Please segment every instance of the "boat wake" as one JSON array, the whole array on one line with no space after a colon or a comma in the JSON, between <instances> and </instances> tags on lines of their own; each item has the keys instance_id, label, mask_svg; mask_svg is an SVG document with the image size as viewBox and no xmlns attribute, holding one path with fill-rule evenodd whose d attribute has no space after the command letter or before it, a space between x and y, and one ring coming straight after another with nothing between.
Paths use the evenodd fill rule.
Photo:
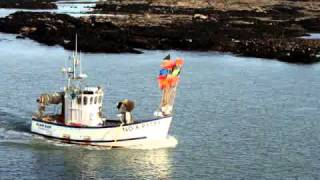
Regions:
<instances>
[{"instance_id":1,"label":"boat wake","mask_svg":"<svg viewBox=\"0 0 320 180\"><path fill-rule=\"evenodd\" d=\"M24 112L17 113L13 111L13 110L9 108L1 107L0 110L0 144L7 143L18 143L18 144L22 143L24 144L30 142L32 135L29 130L30 124L26 123L28 122L28 117L27 119L24 113Z\"/></svg>"},{"instance_id":2,"label":"boat wake","mask_svg":"<svg viewBox=\"0 0 320 180\"><path fill-rule=\"evenodd\" d=\"M29 144L32 139L32 134L27 132L18 131L14 130L9 130L4 128L0 128L0 144L10 143L19 144Z\"/></svg>"}]
</instances>

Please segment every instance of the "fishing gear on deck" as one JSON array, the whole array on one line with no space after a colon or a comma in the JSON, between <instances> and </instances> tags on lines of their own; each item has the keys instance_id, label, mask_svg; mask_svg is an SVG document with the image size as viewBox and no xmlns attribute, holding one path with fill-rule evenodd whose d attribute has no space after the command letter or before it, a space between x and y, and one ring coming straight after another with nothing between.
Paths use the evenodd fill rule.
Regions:
<instances>
[{"instance_id":1,"label":"fishing gear on deck","mask_svg":"<svg viewBox=\"0 0 320 180\"><path fill-rule=\"evenodd\" d=\"M158 80L159 88L163 91L162 96L159 108L159 111L155 113L157 116L166 115L171 115L172 113L173 106L176 93L176 88L179 82L179 76L181 72L181 69L184 63L184 60L180 58L175 59L177 60L172 60L170 59L170 55L167 55L161 63L160 67L162 68L159 73Z\"/></svg>"},{"instance_id":2,"label":"fishing gear on deck","mask_svg":"<svg viewBox=\"0 0 320 180\"><path fill-rule=\"evenodd\" d=\"M179 76L181 72L181 69L184 63L184 60L180 58L178 58L174 61L175 60L171 60L165 59L161 64L162 69L160 70L158 78L157 77L160 89L164 89L169 88L176 86L179 80Z\"/></svg>"}]
</instances>

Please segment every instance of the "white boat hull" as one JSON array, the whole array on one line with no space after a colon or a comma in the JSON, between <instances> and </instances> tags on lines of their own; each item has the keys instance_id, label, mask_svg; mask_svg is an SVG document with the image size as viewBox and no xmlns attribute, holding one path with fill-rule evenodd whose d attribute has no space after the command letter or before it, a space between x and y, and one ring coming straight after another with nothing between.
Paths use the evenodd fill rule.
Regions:
<instances>
[{"instance_id":1,"label":"white boat hull","mask_svg":"<svg viewBox=\"0 0 320 180\"><path fill-rule=\"evenodd\" d=\"M120 147L133 146L143 144L147 141L162 139L166 138L172 121L172 117L166 117L157 119L140 122L128 125L119 126L113 127L73 127L62 125L46 122L40 120L32 119L31 131L35 134L41 135L45 137L64 141L65 142L70 143L101 146Z\"/></svg>"}]
</instances>

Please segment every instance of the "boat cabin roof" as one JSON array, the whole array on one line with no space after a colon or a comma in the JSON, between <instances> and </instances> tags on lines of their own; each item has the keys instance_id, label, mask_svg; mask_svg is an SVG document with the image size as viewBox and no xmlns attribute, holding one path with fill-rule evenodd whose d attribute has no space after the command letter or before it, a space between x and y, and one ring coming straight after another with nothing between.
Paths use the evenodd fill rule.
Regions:
<instances>
[{"instance_id":1,"label":"boat cabin roof","mask_svg":"<svg viewBox=\"0 0 320 180\"><path fill-rule=\"evenodd\" d=\"M102 88L100 87L85 87L82 92L84 94L90 94L88 95L93 94L101 94L102 92Z\"/></svg>"}]
</instances>

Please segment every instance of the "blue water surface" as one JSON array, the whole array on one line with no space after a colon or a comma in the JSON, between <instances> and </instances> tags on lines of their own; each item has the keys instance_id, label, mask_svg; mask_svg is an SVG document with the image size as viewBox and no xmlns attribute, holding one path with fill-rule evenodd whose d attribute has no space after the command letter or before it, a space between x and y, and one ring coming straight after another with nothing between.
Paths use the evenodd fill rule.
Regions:
<instances>
[{"instance_id":1,"label":"blue water surface","mask_svg":"<svg viewBox=\"0 0 320 180\"><path fill-rule=\"evenodd\" d=\"M27 39L16 39L14 35L0 33L0 179L170 179L320 179L320 101L320 65L297 65L284 63L273 60L239 57L233 55L209 52L161 51L146 51L142 54L101 54L82 53L83 68L89 77L87 83L93 85L102 85L105 89L104 110L107 117L115 117L117 101L128 97L136 102L135 117L140 118L150 117L159 104L160 92L157 85L156 78L159 72L161 59L170 53L172 57L183 57L185 61L177 96L173 123L169 134L178 140L178 145L174 148L148 149L118 149L106 150L59 144L35 137L29 133L31 115L37 108L36 98L42 93L60 91L65 81L61 69L71 52L57 46L48 47Z\"/></svg>"}]
</instances>

